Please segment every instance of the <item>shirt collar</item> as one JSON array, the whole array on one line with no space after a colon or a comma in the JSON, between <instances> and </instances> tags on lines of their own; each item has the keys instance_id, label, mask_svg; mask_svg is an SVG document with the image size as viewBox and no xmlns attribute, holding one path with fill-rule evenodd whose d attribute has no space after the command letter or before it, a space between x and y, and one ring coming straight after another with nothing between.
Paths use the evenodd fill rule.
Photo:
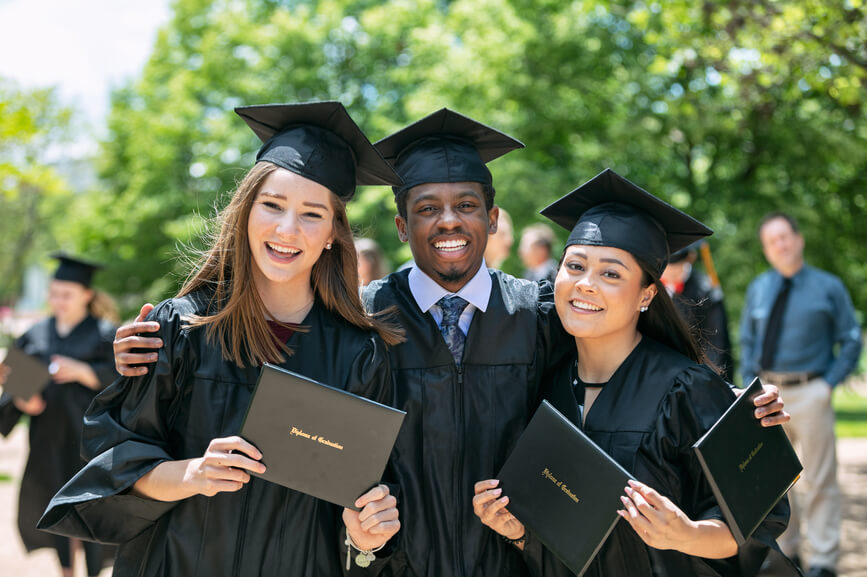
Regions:
<instances>
[{"instance_id":1,"label":"shirt collar","mask_svg":"<svg viewBox=\"0 0 867 577\"><path fill-rule=\"evenodd\" d=\"M492 289L492 281L485 262L483 258L477 273L456 293L451 293L437 283L416 265L410 270L408 278L409 286L412 295L422 312L426 312L442 298L452 294L458 295L483 312L486 310Z\"/></svg>"},{"instance_id":2,"label":"shirt collar","mask_svg":"<svg viewBox=\"0 0 867 577\"><path fill-rule=\"evenodd\" d=\"M800 269L792 277L788 277L791 279L793 285L800 283L805 276L808 266L805 262ZM776 282L782 284L784 277L776 269L772 269L776 277Z\"/></svg>"}]
</instances>

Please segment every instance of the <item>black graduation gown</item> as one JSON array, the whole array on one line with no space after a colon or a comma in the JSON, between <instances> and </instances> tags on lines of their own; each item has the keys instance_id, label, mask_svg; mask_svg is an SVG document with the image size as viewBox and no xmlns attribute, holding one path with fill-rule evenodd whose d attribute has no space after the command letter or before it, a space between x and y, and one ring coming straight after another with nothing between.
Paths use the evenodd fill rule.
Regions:
<instances>
[{"instance_id":1,"label":"black graduation gown","mask_svg":"<svg viewBox=\"0 0 867 577\"><path fill-rule=\"evenodd\" d=\"M726 382L710 369L645 336L602 389L587 415L583 429L591 439L639 480L671 499L691 520L724 518L691 447L716 421L735 399L734 394ZM755 576L770 548L776 548L775 538L785 529L789 514L788 500L784 497L735 557L719 560L703 559L668 550L647 547L626 521L620 520L585 575L589 577L684 577ZM562 365L553 383L550 399L554 406L581 428L578 404L584 399L583 385L572 386L576 374L574 358ZM570 574L562 565L559 574Z\"/></svg>"},{"instance_id":2,"label":"black graduation gown","mask_svg":"<svg viewBox=\"0 0 867 577\"><path fill-rule=\"evenodd\" d=\"M457 368L432 316L419 310L408 286L408 271L400 271L368 286L364 293L365 307L376 312L396 305L400 324L406 329L407 341L391 349L392 374L395 382L395 406L408 412L392 455L391 468L400 489L399 507L402 525L393 553L382 574L420 577L525 575L544 553L539 543L528 542L525 554L505 542L493 531L484 526L472 510L475 482L496 476L538 403L543 372L552 360L567 353L574 344L566 338L554 309L550 283L537 284L491 269L492 290L487 311L475 311L467 336L461 370Z\"/></svg>"},{"instance_id":3,"label":"black graduation gown","mask_svg":"<svg viewBox=\"0 0 867 577\"><path fill-rule=\"evenodd\" d=\"M709 360L722 371L721 374L726 381L732 382L734 374L734 362L728 328L728 321L721 288L713 286L708 275L693 271L685 283L682 292L674 295L673 300L684 319L693 327L697 329L701 345Z\"/></svg>"},{"instance_id":4,"label":"black graduation gown","mask_svg":"<svg viewBox=\"0 0 867 577\"><path fill-rule=\"evenodd\" d=\"M223 492L211 497L199 495L175 502L161 502L132 495L127 491L136 481L162 461L202 457L211 439L238 434L259 372L257 366L240 367L222 359L220 347L208 342L205 329L183 329L182 316L206 312L206 294L196 293L161 303L149 317L160 322L164 346L146 376L118 380L98 397L87 413L83 451L90 460L86 467L56 495L40 523L40 528L86 539L120 544L115 566L115 577L133 576L238 577L287 574L296 577L319 577L341 575L342 508L255 477L238 492ZM387 403L390 379L385 347L379 337L351 326L328 311L317 300L303 323L310 332L295 332L287 342L294 352L281 366L327 384Z\"/></svg>"},{"instance_id":5,"label":"black graduation gown","mask_svg":"<svg viewBox=\"0 0 867 577\"><path fill-rule=\"evenodd\" d=\"M46 405L45 412L30 418L29 435L30 450L19 495L18 524L22 540L28 551L44 547L54 547L59 545L54 536L37 531L36 524L52 497L84 464L80 455L81 433L84 413L97 392L79 383L49 384L42 392ZM16 346L48 363L52 355L66 356L90 364L103 388L119 376L115 371L112 345L115 329L109 322L88 316L63 338L58 334L54 318L49 318L38 323L18 339ZM7 436L23 414L13 405L11 396L5 395L0 399L0 433Z\"/></svg>"}]
</instances>

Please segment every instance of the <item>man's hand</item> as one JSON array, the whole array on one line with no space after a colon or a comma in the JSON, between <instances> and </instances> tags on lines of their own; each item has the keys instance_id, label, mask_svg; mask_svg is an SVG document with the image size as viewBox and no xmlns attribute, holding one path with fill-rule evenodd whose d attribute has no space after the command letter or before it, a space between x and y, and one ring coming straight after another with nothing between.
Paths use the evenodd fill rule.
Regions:
<instances>
[{"instance_id":1,"label":"man's hand","mask_svg":"<svg viewBox=\"0 0 867 577\"><path fill-rule=\"evenodd\" d=\"M762 426L769 427L779 425L788 422L791 418L789 414L783 410L784 406L784 402L776 386L767 384L763 384L763 393L757 396L754 400L754 405L757 407L754 413L756 418L761 420ZM735 394L739 396L742 394L744 389L734 389Z\"/></svg>"},{"instance_id":2,"label":"man's hand","mask_svg":"<svg viewBox=\"0 0 867 577\"><path fill-rule=\"evenodd\" d=\"M115 358L115 364L117 372L124 376L131 377L147 374L148 370L147 366L134 366L155 362L159 356L156 351L145 353L137 353L129 352L133 349L158 349L163 346L163 341L158 338L139 337L139 333L154 333L159 331L160 325L156 322L144 322L145 317L155 308L152 304L148 303L142 306L139 314L133 322L117 329L113 345Z\"/></svg>"}]
</instances>

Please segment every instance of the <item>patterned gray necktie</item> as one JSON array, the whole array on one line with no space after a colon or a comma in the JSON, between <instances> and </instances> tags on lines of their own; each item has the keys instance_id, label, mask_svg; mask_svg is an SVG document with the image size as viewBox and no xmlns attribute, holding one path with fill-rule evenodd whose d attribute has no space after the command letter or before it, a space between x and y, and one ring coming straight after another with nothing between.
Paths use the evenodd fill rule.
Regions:
<instances>
[{"instance_id":1,"label":"patterned gray necktie","mask_svg":"<svg viewBox=\"0 0 867 577\"><path fill-rule=\"evenodd\" d=\"M441 308L443 315L440 330L445 341L457 365L461 363L466 337L459 327L459 320L462 313L468 304L468 302L459 296L447 296L439 300L437 304Z\"/></svg>"}]
</instances>

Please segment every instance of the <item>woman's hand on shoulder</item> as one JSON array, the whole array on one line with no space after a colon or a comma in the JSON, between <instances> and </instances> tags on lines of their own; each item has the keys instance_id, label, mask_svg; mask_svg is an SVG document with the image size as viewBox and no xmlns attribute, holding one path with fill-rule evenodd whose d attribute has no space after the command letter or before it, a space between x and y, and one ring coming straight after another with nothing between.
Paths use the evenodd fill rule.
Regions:
<instances>
[{"instance_id":1,"label":"woman's hand on shoulder","mask_svg":"<svg viewBox=\"0 0 867 577\"><path fill-rule=\"evenodd\" d=\"M370 490L356 500L355 505L360 511L344 508L342 517L349 535L356 547L363 550L372 550L382 546L400 530L400 524L396 498L391 494L387 485L380 484Z\"/></svg>"},{"instance_id":2,"label":"woman's hand on shoulder","mask_svg":"<svg viewBox=\"0 0 867 577\"><path fill-rule=\"evenodd\" d=\"M147 374L148 369L145 364L155 362L159 356L155 350L146 353L132 352L132 349L158 349L164 345L160 338L152 338L140 336L141 333L154 333L159 331L160 325L156 322L144 320L155 307L147 302L141 309L139 314L133 322L122 326L117 329L113 345L116 371L127 378Z\"/></svg>"},{"instance_id":3,"label":"woman's hand on shoulder","mask_svg":"<svg viewBox=\"0 0 867 577\"><path fill-rule=\"evenodd\" d=\"M497 487L500 482L494 478L477 482L474 486L473 508L475 513L485 525L504 537L514 540L520 540L525 534L525 526L513 516L506 508L509 502L509 496L501 496L503 490ZM517 546L522 549L521 545Z\"/></svg>"}]
</instances>

